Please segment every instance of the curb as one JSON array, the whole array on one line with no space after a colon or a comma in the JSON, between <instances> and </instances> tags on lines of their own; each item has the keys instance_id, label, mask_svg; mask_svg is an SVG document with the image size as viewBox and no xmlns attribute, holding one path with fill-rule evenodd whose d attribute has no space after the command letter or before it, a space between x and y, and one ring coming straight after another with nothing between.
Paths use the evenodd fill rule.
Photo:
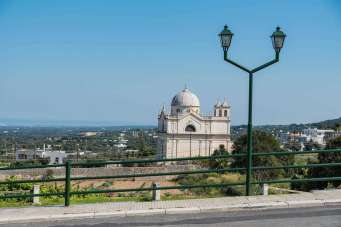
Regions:
<instances>
[{"instance_id":1,"label":"curb","mask_svg":"<svg viewBox=\"0 0 341 227\"><path fill-rule=\"evenodd\" d=\"M69 213L46 215L27 216L23 217L7 218L0 219L0 224L19 223L28 222L40 222L48 220L58 220L77 219L88 218L111 217L124 217L154 215L166 215L181 214L194 213L217 212L226 212L246 210L278 209L283 208L311 207L317 206L341 205L341 199L339 200L313 200L291 201L281 202L247 203L235 204L223 206L199 207L175 208L159 209L137 210L115 210L111 212L98 212L76 213Z\"/></svg>"}]
</instances>

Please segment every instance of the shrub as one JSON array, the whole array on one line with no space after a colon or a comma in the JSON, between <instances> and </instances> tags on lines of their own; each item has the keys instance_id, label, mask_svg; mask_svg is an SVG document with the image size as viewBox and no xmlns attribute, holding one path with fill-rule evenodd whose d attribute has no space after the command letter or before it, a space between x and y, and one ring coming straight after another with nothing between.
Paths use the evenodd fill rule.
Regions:
<instances>
[{"instance_id":1,"label":"shrub","mask_svg":"<svg viewBox=\"0 0 341 227\"><path fill-rule=\"evenodd\" d=\"M208 161L209 168L214 169L220 169L227 168L229 165L229 159L227 158L215 158L217 159L212 159ZM212 157L219 156L224 156L229 154L227 150L225 149L224 145L220 145L218 149L213 152Z\"/></svg>"},{"instance_id":2,"label":"shrub","mask_svg":"<svg viewBox=\"0 0 341 227\"><path fill-rule=\"evenodd\" d=\"M275 152L281 151L280 145L276 139L271 135L267 133L260 131L255 131L253 134L253 152L256 153L262 152L266 153ZM294 156L292 155L280 157L277 157L273 155L267 156L257 156L253 157L253 166L278 166L292 164L294 161ZM272 179L277 178L284 175L289 175L292 173L288 172L287 173L282 169L276 169L272 170L258 170L254 171L254 177L259 180L266 179ZM243 135L238 138L235 142L233 148L233 154L238 154L247 153L247 135ZM242 168L247 166L247 157L246 156L242 157L235 157L232 162L231 165L232 168Z\"/></svg>"}]
</instances>

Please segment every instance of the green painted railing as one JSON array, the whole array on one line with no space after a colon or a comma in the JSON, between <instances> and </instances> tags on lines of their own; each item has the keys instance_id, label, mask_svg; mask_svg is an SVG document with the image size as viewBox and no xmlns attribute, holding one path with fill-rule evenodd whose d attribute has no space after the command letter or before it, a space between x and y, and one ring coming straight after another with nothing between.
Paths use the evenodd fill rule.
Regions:
<instances>
[{"instance_id":1,"label":"green painted railing","mask_svg":"<svg viewBox=\"0 0 341 227\"><path fill-rule=\"evenodd\" d=\"M181 158L158 159L146 160L142 159L134 160L104 161L82 162L73 163L69 160L65 164L49 165L38 165L24 166L12 168L10 167L0 168L1 171L28 169L65 167L65 178L42 179L24 180L0 181L0 185L8 184L31 183L58 182L64 182L64 192L54 193L26 194L0 195L0 199L19 198L45 197L54 196L63 196L65 206L70 206L70 197L73 195L81 195L103 193L130 192L159 190L180 189L205 188L219 188L233 186L246 186L248 183L253 184L268 184L279 183L331 181L341 181L341 176L317 178L289 179L278 179L247 182L246 181L226 184L185 185L157 187L133 188L129 188L106 190L76 191L71 191L71 181L76 181L100 179L111 179L130 178L149 177L173 175L183 175L209 173L220 173L242 171L247 171L247 168L234 168L212 169L203 169L183 171L179 171L155 173L142 173L126 174L107 176L81 177L71 177L72 168L86 167L100 165L119 165L145 163L160 163L184 161L209 160L222 159L232 159L238 157L246 157L246 154L229 154L231 155L213 156L208 156ZM279 166L252 166L251 171L262 171L278 169L294 169L307 168L332 167L341 166L341 163L322 163L318 164L293 165ZM253 156L269 156L273 155L278 156L300 155L318 153L341 153L341 149L333 149L329 150L301 151L287 151L254 153Z\"/></svg>"}]
</instances>

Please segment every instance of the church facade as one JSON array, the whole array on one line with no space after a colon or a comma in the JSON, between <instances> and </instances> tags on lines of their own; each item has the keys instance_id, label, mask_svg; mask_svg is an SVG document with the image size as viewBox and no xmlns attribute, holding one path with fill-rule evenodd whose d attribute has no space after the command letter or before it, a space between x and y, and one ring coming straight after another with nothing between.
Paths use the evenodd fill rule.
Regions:
<instances>
[{"instance_id":1,"label":"church facade","mask_svg":"<svg viewBox=\"0 0 341 227\"><path fill-rule=\"evenodd\" d=\"M173 97L171 104L171 108L170 113L166 111L165 107L163 107L158 117L158 142L157 146L158 152L158 158L178 158L185 157L208 156L212 154L221 145L223 145L229 152L231 148L230 131L230 107L226 99L221 103L218 101L213 108L213 116L205 116L200 113L200 102L197 96L188 89L186 88Z\"/></svg>"}]
</instances>

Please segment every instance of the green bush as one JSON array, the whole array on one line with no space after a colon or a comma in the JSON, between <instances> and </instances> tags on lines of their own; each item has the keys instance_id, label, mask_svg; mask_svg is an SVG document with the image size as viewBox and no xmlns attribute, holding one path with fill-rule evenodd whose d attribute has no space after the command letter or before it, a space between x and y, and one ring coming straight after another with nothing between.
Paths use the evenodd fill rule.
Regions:
<instances>
[{"instance_id":1,"label":"green bush","mask_svg":"<svg viewBox=\"0 0 341 227\"><path fill-rule=\"evenodd\" d=\"M334 177L341 177L341 166L334 166L332 167L324 167L312 168L308 169L304 175L298 178L311 178ZM298 190L309 191L315 189L324 189L331 185L334 187L340 187L341 183L340 181L324 181L322 182L306 182L292 183L291 188ZM341 163L341 152L327 152L325 153L318 153L318 161L313 161L309 160L307 164L330 163ZM326 149L341 149L341 136L327 142Z\"/></svg>"},{"instance_id":2,"label":"green bush","mask_svg":"<svg viewBox=\"0 0 341 227\"><path fill-rule=\"evenodd\" d=\"M208 162L209 168L214 169L221 169L226 168L228 167L230 162L228 158L218 158L214 159L210 159ZM213 152L212 157L218 156L222 156L229 155L228 151L225 149L224 145L220 145L218 149Z\"/></svg>"},{"instance_id":3,"label":"green bush","mask_svg":"<svg viewBox=\"0 0 341 227\"><path fill-rule=\"evenodd\" d=\"M208 174L184 175L178 177L176 181L181 185L197 185L220 184L228 184L240 182L244 182L244 176L236 173L232 174L233 173L227 174L210 173ZM231 196L238 195L242 195L244 186L240 187L232 186L226 186L222 187L205 187L186 189L186 191L195 195L212 196L221 196L226 195Z\"/></svg>"}]
</instances>

